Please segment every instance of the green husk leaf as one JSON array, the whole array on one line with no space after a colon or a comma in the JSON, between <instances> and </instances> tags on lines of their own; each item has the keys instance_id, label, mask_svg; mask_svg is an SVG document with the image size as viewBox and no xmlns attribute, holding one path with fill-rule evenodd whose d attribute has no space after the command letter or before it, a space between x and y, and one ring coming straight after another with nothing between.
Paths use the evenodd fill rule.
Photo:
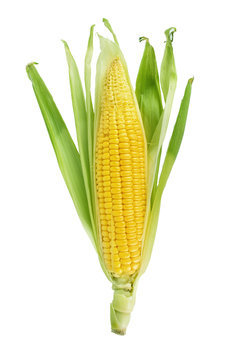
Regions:
<instances>
[{"instance_id":1,"label":"green husk leaf","mask_svg":"<svg viewBox=\"0 0 239 360\"><path fill-rule=\"evenodd\" d=\"M184 96L181 103L180 108L176 122L173 131L169 144L162 169L159 181L159 190L162 194L164 189L176 158L181 144L184 133L187 117L190 100L193 78L188 80L188 82L185 91Z\"/></svg>"},{"instance_id":2,"label":"green husk leaf","mask_svg":"<svg viewBox=\"0 0 239 360\"><path fill-rule=\"evenodd\" d=\"M151 199L151 209L153 205L153 204L157 189L158 183L158 178L160 162L162 151L162 146L161 148L158 155L156 167L155 172L154 180L152 190L151 197L150 201Z\"/></svg>"},{"instance_id":3,"label":"green husk leaf","mask_svg":"<svg viewBox=\"0 0 239 360\"><path fill-rule=\"evenodd\" d=\"M161 115L163 110L161 96L157 63L154 50L147 39L144 37L139 40L141 41L146 39L145 47L142 59L140 65L136 82L136 95L141 113L142 118L146 135L147 143L150 144L152 137L157 126L161 119Z\"/></svg>"},{"instance_id":4,"label":"green husk leaf","mask_svg":"<svg viewBox=\"0 0 239 360\"><path fill-rule=\"evenodd\" d=\"M155 197L147 226L145 237L147 240L143 249L142 262L140 273L141 274L145 271L148 265L151 255L156 234L158 222L160 208L162 195L166 184L174 163L176 159L182 140L184 133L185 127L188 111L191 93L193 79L189 79L185 91L181 104L177 119L174 128L167 151L162 170L156 192Z\"/></svg>"},{"instance_id":5,"label":"green husk leaf","mask_svg":"<svg viewBox=\"0 0 239 360\"><path fill-rule=\"evenodd\" d=\"M60 169L73 201L79 216L83 225L95 246L91 222L83 177L83 173L79 154L63 120L50 93L39 74L34 65L34 63L30 63L26 68L29 78L32 82L32 85L51 140L57 159Z\"/></svg>"},{"instance_id":6,"label":"green husk leaf","mask_svg":"<svg viewBox=\"0 0 239 360\"><path fill-rule=\"evenodd\" d=\"M117 38L109 22L106 18L103 18L103 22L106 27L111 33L113 37L116 44L119 45Z\"/></svg>"},{"instance_id":7,"label":"green husk leaf","mask_svg":"<svg viewBox=\"0 0 239 360\"><path fill-rule=\"evenodd\" d=\"M142 262L139 273L139 277L144 273L147 267L150 260L151 255L156 234L158 223L159 214L161 202L161 194L159 190L159 186L157 188L152 208L151 212L148 219L147 226L145 234L145 245L143 246L142 257Z\"/></svg>"},{"instance_id":8,"label":"green husk leaf","mask_svg":"<svg viewBox=\"0 0 239 360\"><path fill-rule=\"evenodd\" d=\"M86 151L84 151L88 148L87 139L87 118L85 100L84 94L80 77L78 69L75 61L71 53L68 45L66 41L62 40L65 48L66 57L68 65L70 86L71 92L73 109L74 113L76 130L77 134L77 138L80 155L82 159L82 163L88 160L88 156ZM85 166L87 168L86 163Z\"/></svg>"},{"instance_id":9,"label":"green husk leaf","mask_svg":"<svg viewBox=\"0 0 239 360\"><path fill-rule=\"evenodd\" d=\"M69 76L73 108L77 133L77 137L80 155L83 175L86 193L89 209L91 220L92 228L95 236L96 236L95 229L95 224L93 215L92 202L91 182L90 169L89 157L88 148L88 132L87 115L85 102L85 98L79 73L76 63L74 59L66 42L63 41L65 48L66 56L68 64L69 72Z\"/></svg>"},{"instance_id":10,"label":"green husk leaf","mask_svg":"<svg viewBox=\"0 0 239 360\"><path fill-rule=\"evenodd\" d=\"M90 33L88 41L88 45L86 54L85 59L85 67L84 71L85 77L86 102L87 117L88 131L88 149L89 155L90 173L91 181L92 183L92 179L93 173L92 175L93 159L93 147L94 125L94 114L91 93L91 64L93 53L93 39L94 29L95 25L92 25L90 29Z\"/></svg>"},{"instance_id":11,"label":"green husk leaf","mask_svg":"<svg viewBox=\"0 0 239 360\"><path fill-rule=\"evenodd\" d=\"M166 101L171 81L171 77L175 77L177 78L174 58L173 49L172 45L174 32L176 31L176 28L172 27L165 31L166 40L166 44L163 58L161 66L160 77L160 81L164 97L165 103Z\"/></svg>"},{"instance_id":12,"label":"green husk leaf","mask_svg":"<svg viewBox=\"0 0 239 360\"><path fill-rule=\"evenodd\" d=\"M177 78L175 65L172 44L172 36L167 35L170 29L165 32L167 39L163 58L161 66L161 73L160 78L163 84L161 84L163 91L166 100L164 109L159 122L155 130L150 144L148 148L148 163L149 189L149 194L151 194L153 184L156 174L157 157L162 146L166 133L171 112L177 82Z\"/></svg>"},{"instance_id":13,"label":"green husk leaf","mask_svg":"<svg viewBox=\"0 0 239 360\"><path fill-rule=\"evenodd\" d=\"M170 28L165 31L166 38L166 42L165 49L160 71L160 79L162 90L164 95L165 103L164 115L161 128L159 142L159 150L163 143L166 133L170 116L173 101L177 83L177 76L174 57L172 43L173 39L173 35L176 30L175 28ZM156 138L157 136L157 130L156 132Z\"/></svg>"},{"instance_id":14,"label":"green husk leaf","mask_svg":"<svg viewBox=\"0 0 239 360\"><path fill-rule=\"evenodd\" d=\"M159 155L160 150L162 146L164 138L162 134L163 130L166 132L165 128L168 123L171 112L176 85L173 81L170 87L167 98L165 107L163 112L161 116L162 118L156 129L151 142L148 148L148 185L149 183L148 188L149 194L151 194L154 181L155 181L155 177L157 177L157 159Z\"/></svg>"}]
</instances>

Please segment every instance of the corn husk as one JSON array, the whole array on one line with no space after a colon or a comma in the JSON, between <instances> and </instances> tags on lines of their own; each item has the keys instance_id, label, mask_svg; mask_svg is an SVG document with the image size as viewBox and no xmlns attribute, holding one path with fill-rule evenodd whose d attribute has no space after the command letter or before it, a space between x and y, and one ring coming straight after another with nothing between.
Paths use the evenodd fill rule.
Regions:
<instances>
[{"instance_id":1,"label":"corn husk","mask_svg":"<svg viewBox=\"0 0 239 360\"><path fill-rule=\"evenodd\" d=\"M55 103L50 93L39 74L34 63L27 64L27 72L30 79L54 149L60 169L82 224L90 238L94 247L97 252L102 269L110 282L114 291L114 295L110 310L112 331L118 334L125 334L135 302L135 297L139 279L146 269L149 263L155 239L162 196L164 190L179 150L184 133L191 93L193 79L189 78L165 157L162 162L161 156L162 148L167 130L177 83L177 77L172 44L175 27L165 31L166 41L164 53L159 75L154 49L147 38L141 37L140 41L145 41L145 47L137 78L135 93L131 83L125 59L122 53L116 36L108 20L102 19L105 25L113 36L113 41L99 36L101 52L97 61L94 108L93 105L91 91L91 63L93 52L93 46L94 24L91 28L85 60L84 78L85 82L83 87L76 63L66 42L64 44L69 72L70 85L77 137L77 147L74 143ZM146 152L147 156L147 204L140 270L128 277L117 277L112 273L108 271L104 262L99 232L99 223L97 207L94 166L94 159L96 135L98 126L103 81L108 67L117 56L123 65L142 122L147 146Z\"/></svg>"}]
</instances>

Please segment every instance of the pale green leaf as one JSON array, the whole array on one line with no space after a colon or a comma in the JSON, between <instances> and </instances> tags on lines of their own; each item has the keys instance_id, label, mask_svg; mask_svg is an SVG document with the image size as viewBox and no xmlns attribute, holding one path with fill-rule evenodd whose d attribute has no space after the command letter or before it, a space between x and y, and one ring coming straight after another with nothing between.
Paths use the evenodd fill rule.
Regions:
<instances>
[{"instance_id":1,"label":"pale green leaf","mask_svg":"<svg viewBox=\"0 0 239 360\"><path fill-rule=\"evenodd\" d=\"M80 153L82 159L82 163L88 161L88 155L86 151L88 147L87 140L88 139L87 132L87 116L86 111L85 98L80 77L78 69L75 61L70 51L68 44L63 40L68 65L70 85L72 100L73 109L74 113L77 136L78 145Z\"/></svg>"},{"instance_id":2,"label":"pale green leaf","mask_svg":"<svg viewBox=\"0 0 239 360\"><path fill-rule=\"evenodd\" d=\"M193 79L190 79L188 82L183 99L182 100L178 116L176 121L171 139L168 148L160 178L152 208L148 221L145 236L145 244L143 248L142 263L140 271L140 275L145 271L148 265L151 255L156 234L158 222L160 208L163 191L176 158L181 144L185 128L189 104L190 100L192 83Z\"/></svg>"},{"instance_id":3,"label":"pale green leaf","mask_svg":"<svg viewBox=\"0 0 239 360\"><path fill-rule=\"evenodd\" d=\"M92 184L92 179L93 157L93 144L94 128L93 130L94 124L94 114L91 93L91 64L93 53L93 42L94 26L96 25L92 25L90 29L90 34L88 42L87 50L85 58L85 68L84 72L85 78L86 102L87 117L88 131L88 148L89 156L90 172L91 182Z\"/></svg>"},{"instance_id":4,"label":"pale green leaf","mask_svg":"<svg viewBox=\"0 0 239 360\"><path fill-rule=\"evenodd\" d=\"M165 106L159 122L155 130L150 144L148 148L148 167L149 189L149 194L151 194L153 184L156 174L157 157L164 141L168 125L172 107L177 82L177 78L174 59L172 44L172 36L169 36L170 32L170 28L169 30L165 32L167 39L163 58L161 66L161 73L160 78L163 82L162 87L164 95L166 98Z\"/></svg>"},{"instance_id":5,"label":"pale green leaf","mask_svg":"<svg viewBox=\"0 0 239 360\"><path fill-rule=\"evenodd\" d=\"M161 148L158 155L157 160L156 166L154 179L153 184L151 195L151 208L153 205L154 199L156 194L158 183L158 178L160 162L162 151L162 146Z\"/></svg>"},{"instance_id":6,"label":"pale green leaf","mask_svg":"<svg viewBox=\"0 0 239 360\"><path fill-rule=\"evenodd\" d=\"M106 18L103 18L103 22L104 24L111 33L113 37L116 44L119 45L117 38L109 22Z\"/></svg>"},{"instance_id":7,"label":"pale green leaf","mask_svg":"<svg viewBox=\"0 0 239 360\"><path fill-rule=\"evenodd\" d=\"M160 121L156 129L151 142L148 148L148 185L149 196L151 193L153 184L155 180L156 172L157 161L158 155L162 146L164 138L162 134L163 130L166 134L166 127L169 121L170 116L171 112L176 85L174 82L172 82L169 90L164 110L161 116L161 124Z\"/></svg>"},{"instance_id":8,"label":"pale green leaf","mask_svg":"<svg viewBox=\"0 0 239 360\"><path fill-rule=\"evenodd\" d=\"M78 143L81 161L83 176L89 208L92 226L95 235L96 237L95 228L95 223L93 215L92 202L92 192L91 185L90 166L88 148L88 132L87 115L84 95L81 81L78 69L75 61L66 42L63 41L65 48L69 71L69 76L73 108L75 119L77 134Z\"/></svg>"},{"instance_id":9,"label":"pale green leaf","mask_svg":"<svg viewBox=\"0 0 239 360\"><path fill-rule=\"evenodd\" d=\"M172 27L165 31L166 41L165 49L163 59L161 64L160 77L160 81L164 97L165 103L166 101L170 85L171 78L174 77L177 79L176 70L172 45L174 33L176 30L176 28Z\"/></svg>"},{"instance_id":10,"label":"pale green leaf","mask_svg":"<svg viewBox=\"0 0 239 360\"><path fill-rule=\"evenodd\" d=\"M190 100L193 78L188 81L182 101L178 115L173 131L169 144L162 169L159 181L159 190L162 194L175 161L181 144L184 133Z\"/></svg>"},{"instance_id":11,"label":"pale green leaf","mask_svg":"<svg viewBox=\"0 0 239 360\"><path fill-rule=\"evenodd\" d=\"M149 217L145 234L145 243L143 247L142 258L142 262L139 275L140 276L144 273L147 267L150 260L151 255L154 243L157 230L159 214L161 202L161 195L159 191L157 189L152 209L150 214Z\"/></svg>"},{"instance_id":12,"label":"pale green leaf","mask_svg":"<svg viewBox=\"0 0 239 360\"><path fill-rule=\"evenodd\" d=\"M175 28L170 28L165 31L166 38L166 42L165 49L160 71L160 81L162 89L164 95L165 103L164 113L162 123L159 140L159 150L163 143L166 133L170 116L173 101L177 83L177 76L174 57L172 44L173 40L173 35L176 30ZM157 130L155 131L156 138L158 138ZM156 140L154 137L154 141Z\"/></svg>"},{"instance_id":13,"label":"pale green leaf","mask_svg":"<svg viewBox=\"0 0 239 360\"><path fill-rule=\"evenodd\" d=\"M33 63L28 65L26 69L29 77L32 82L32 85L41 111L55 152L60 169L82 223L93 242L93 235L91 222L83 177L83 175L80 158L79 154L75 146L64 122L57 108L51 95L36 69Z\"/></svg>"}]
</instances>

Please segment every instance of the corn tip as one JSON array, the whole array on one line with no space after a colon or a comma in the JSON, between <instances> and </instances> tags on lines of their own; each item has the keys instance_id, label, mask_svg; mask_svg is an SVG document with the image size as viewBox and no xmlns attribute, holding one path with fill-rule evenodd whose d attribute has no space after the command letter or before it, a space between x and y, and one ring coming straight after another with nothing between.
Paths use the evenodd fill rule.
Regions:
<instances>
[{"instance_id":1,"label":"corn tip","mask_svg":"<svg viewBox=\"0 0 239 360\"><path fill-rule=\"evenodd\" d=\"M70 51L68 44L65 40L61 39L61 40L64 45L65 51L71 52Z\"/></svg>"},{"instance_id":2,"label":"corn tip","mask_svg":"<svg viewBox=\"0 0 239 360\"><path fill-rule=\"evenodd\" d=\"M169 41L171 43L173 42L173 38L175 31L176 33L176 29L175 27L171 27L166 30L165 31L166 41Z\"/></svg>"},{"instance_id":3,"label":"corn tip","mask_svg":"<svg viewBox=\"0 0 239 360\"><path fill-rule=\"evenodd\" d=\"M30 80L32 80L31 77L30 72L32 67L34 67L34 65L38 65L38 62L31 62L27 64L26 67L26 71Z\"/></svg>"},{"instance_id":4,"label":"corn tip","mask_svg":"<svg viewBox=\"0 0 239 360\"><path fill-rule=\"evenodd\" d=\"M139 38L139 42L140 42L144 41L149 42L149 38L148 38L144 36L140 37Z\"/></svg>"},{"instance_id":5,"label":"corn tip","mask_svg":"<svg viewBox=\"0 0 239 360\"><path fill-rule=\"evenodd\" d=\"M62 39L60 40L62 41L64 45L68 47L68 45L66 41Z\"/></svg>"}]
</instances>

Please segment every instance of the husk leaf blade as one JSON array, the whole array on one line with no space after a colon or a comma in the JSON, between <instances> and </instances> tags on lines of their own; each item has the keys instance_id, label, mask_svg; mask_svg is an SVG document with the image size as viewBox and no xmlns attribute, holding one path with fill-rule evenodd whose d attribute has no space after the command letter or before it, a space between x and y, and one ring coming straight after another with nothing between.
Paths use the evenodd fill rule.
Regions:
<instances>
[{"instance_id":1,"label":"husk leaf blade","mask_svg":"<svg viewBox=\"0 0 239 360\"><path fill-rule=\"evenodd\" d=\"M78 214L83 225L94 244L93 235L89 211L84 182L83 179L83 174L80 157L74 143L62 118L50 93L35 67L34 63L30 63L26 69L30 80L31 80L33 88L49 134L57 159L60 169L75 206Z\"/></svg>"},{"instance_id":2,"label":"husk leaf blade","mask_svg":"<svg viewBox=\"0 0 239 360\"><path fill-rule=\"evenodd\" d=\"M157 125L160 121L163 109L162 104L158 70L156 58L154 50L148 39L146 39L145 46L138 73L136 81L136 89L135 91L141 113L142 118L146 135L147 143L150 144L153 135ZM140 38L141 41L146 38Z\"/></svg>"}]
</instances>

